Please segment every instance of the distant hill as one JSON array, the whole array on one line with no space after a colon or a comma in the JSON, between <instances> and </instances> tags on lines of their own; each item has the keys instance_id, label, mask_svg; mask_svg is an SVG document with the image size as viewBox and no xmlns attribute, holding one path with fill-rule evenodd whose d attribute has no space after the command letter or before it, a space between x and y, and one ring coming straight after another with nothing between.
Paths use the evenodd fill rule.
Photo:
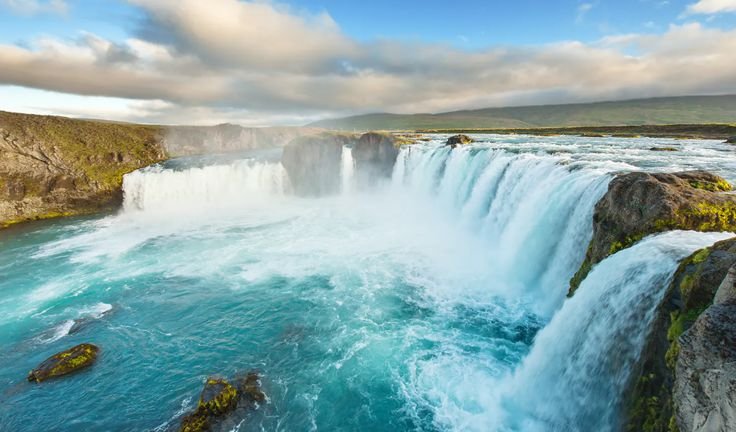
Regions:
<instances>
[{"instance_id":1,"label":"distant hill","mask_svg":"<svg viewBox=\"0 0 736 432\"><path fill-rule=\"evenodd\" d=\"M318 121L308 126L346 130L412 130L509 128L518 129L548 127L639 125L736 123L736 95L725 95L721 96L691 96L656 98L606 102L493 108L458 111L434 114L400 114L378 113Z\"/></svg>"}]
</instances>

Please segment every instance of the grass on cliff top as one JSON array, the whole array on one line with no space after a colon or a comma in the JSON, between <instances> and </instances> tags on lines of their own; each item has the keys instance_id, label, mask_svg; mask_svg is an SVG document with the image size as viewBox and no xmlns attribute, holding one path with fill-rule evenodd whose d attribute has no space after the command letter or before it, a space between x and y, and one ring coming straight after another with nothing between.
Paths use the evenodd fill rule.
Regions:
<instances>
[{"instance_id":1,"label":"grass on cliff top","mask_svg":"<svg viewBox=\"0 0 736 432\"><path fill-rule=\"evenodd\" d=\"M101 121L72 119L63 117L33 115L4 112L0 111L0 130L10 134L11 139L15 139L23 150L37 145L45 155L53 154L64 161L65 165L85 175L102 189L111 189L120 185L124 174L149 164L159 161L165 156L161 141L163 130L160 126L141 125Z\"/></svg>"}]
</instances>

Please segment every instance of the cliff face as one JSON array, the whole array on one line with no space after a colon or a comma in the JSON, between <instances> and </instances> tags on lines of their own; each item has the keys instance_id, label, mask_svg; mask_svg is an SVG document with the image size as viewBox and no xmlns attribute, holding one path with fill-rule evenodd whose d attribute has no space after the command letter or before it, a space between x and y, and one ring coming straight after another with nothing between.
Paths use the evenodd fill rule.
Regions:
<instances>
[{"instance_id":1,"label":"cliff face","mask_svg":"<svg viewBox=\"0 0 736 432\"><path fill-rule=\"evenodd\" d=\"M723 193L733 189L730 184L718 176L705 172L685 172L670 174L652 174L637 172L618 176L610 183L608 191L596 206L594 216L594 234L587 251L584 263L571 281L570 296L574 292L593 266L608 256L637 242L645 236L653 233L676 229L704 231L736 231L736 195Z\"/></svg>"},{"instance_id":2,"label":"cliff face","mask_svg":"<svg viewBox=\"0 0 736 432\"><path fill-rule=\"evenodd\" d=\"M635 369L626 407L626 431L669 432L678 430L687 431L700 429L688 427L675 416L686 408L692 412L696 411L689 397L683 397L685 390L675 393L675 387L690 388L689 384L699 388L696 367L684 367L680 365L682 359L686 359L685 364L709 365L698 369L702 372L718 362L711 360L709 348L721 353L723 347L715 334L732 338L736 336L735 329L721 329L709 333L695 328L711 328L710 324L692 327L700 315L710 307L716 297L729 297L718 287L728 286L729 269L736 265L736 238L717 243L711 247L696 252L681 263L658 309L639 362ZM707 399L729 400L716 395ZM727 430L718 428L705 430Z\"/></svg>"},{"instance_id":3,"label":"cliff face","mask_svg":"<svg viewBox=\"0 0 736 432\"><path fill-rule=\"evenodd\" d=\"M676 365L676 377L674 387L676 422L681 431L705 432L716 431L736 431L736 265L733 265L714 296L714 304L706 309L697 319L690 329L685 332L679 340L680 347Z\"/></svg>"},{"instance_id":4,"label":"cliff face","mask_svg":"<svg viewBox=\"0 0 736 432\"><path fill-rule=\"evenodd\" d=\"M167 155L161 143L162 129L156 126L146 126L0 112L0 227L23 221L89 213L115 206L121 201L122 176L126 173L165 159Z\"/></svg>"},{"instance_id":5,"label":"cliff face","mask_svg":"<svg viewBox=\"0 0 736 432\"><path fill-rule=\"evenodd\" d=\"M381 179L390 178L398 153L398 146L412 142L404 137L374 132L358 135L327 132L318 135L302 136L290 142L284 149L282 163L288 173L294 192L299 195L308 196L320 196L339 193L341 185L341 173L342 155L345 146L349 146L352 150L356 178L358 186L366 187L374 184Z\"/></svg>"}]
</instances>

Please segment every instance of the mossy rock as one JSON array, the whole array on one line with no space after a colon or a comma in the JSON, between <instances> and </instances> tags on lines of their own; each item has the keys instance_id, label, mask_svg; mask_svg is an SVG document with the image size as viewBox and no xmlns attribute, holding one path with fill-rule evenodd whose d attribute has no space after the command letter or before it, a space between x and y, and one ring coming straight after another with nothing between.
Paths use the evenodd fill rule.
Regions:
<instances>
[{"instance_id":1,"label":"mossy rock","mask_svg":"<svg viewBox=\"0 0 736 432\"><path fill-rule=\"evenodd\" d=\"M736 231L736 195L723 193L732 191L732 187L724 178L701 170L668 174L653 174L638 172L620 175L610 182L608 191L596 205L594 216L594 232L581 267L571 280L568 295L572 295L593 267L607 257L633 245L648 235L671 230L694 230L703 232Z\"/></svg>"},{"instance_id":2,"label":"mossy rock","mask_svg":"<svg viewBox=\"0 0 736 432\"><path fill-rule=\"evenodd\" d=\"M65 375L90 366L95 362L100 349L94 344L84 343L51 356L30 372L28 376L29 381L39 383L48 379Z\"/></svg>"},{"instance_id":3,"label":"mossy rock","mask_svg":"<svg viewBox=\"0 0 736 432\"><path fill-rule=\"evenodd\" d=\"M233 412L243 401L249 404L265 402L266 398L260 387L259 376L256 372L250 372L241 380L236 387L225 379L212 377L208 378L201 393L196 409L184 417L181 424L180 432L199 432L208 430L217 422Z\"/></svg>"}]
</instances>

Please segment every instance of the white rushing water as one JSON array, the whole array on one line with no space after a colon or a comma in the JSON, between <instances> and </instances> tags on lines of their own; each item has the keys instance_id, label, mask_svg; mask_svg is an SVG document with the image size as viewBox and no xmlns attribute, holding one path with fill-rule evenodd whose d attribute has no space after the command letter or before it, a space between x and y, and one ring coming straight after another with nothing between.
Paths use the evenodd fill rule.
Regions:
<instances>
[{"instance_id":1,"label":"white rushing water","mask_svg":"<svg viewBox=\"0 0 736 432\"><path fill-rule=\"evenodd\" d=\"M355 187L356 168L351 149L344 147L340 171L342 190L339 196L310 199L292 197L288 177L280 163L256 158L215 159L205 164L171 164L139 170L124 177L124 210L119 214L70 228L55 239L17 255L52 263L29 276L19 273L3 291L18 296L0 301L0 326L31 315L45 318L53 337L66 337L73 320L90 315L65 306L53 316L44 316L51 303L73 304L79 296L89 304L121 306L113 326L97 326L112 341L139 337L152 347L144 357L189 364L163 363L151 369L151 376L125 375L127 381L160 384L155 396L165 395L168 412L152 409L141 425L175 425L191 392L169 390L190 376L163 377L158 369L211 373L210 365L263 365L269 396L268 414L252 430L325 430L604 431L617 429L620 397L656 307L680 258L731 234L672 232L648 238L596 265L572 299L565 299L568 283L582 261L591 236L594 207L617 172L635 170L711 169L732 179L736 165L730 153L716 143L636 140L478 136L481 143L452 149L441 145L446 136L437 136L431 143L402 147L390 183L366 191ZM648 150L655 145L676 145L681 151L664 154ZM203 349L212 340L228 349ZM197 344L181 343L180 334L194 339ZM181 349L169 359L159 353ZM1 308L21 302L23 309ZM135 405L130 412L153 403Z\"/></svg>"},{"instance_id":2,"label":"white rushing water","mask_svg":"<svg viewBox=\"0 0 736 432\"><path fill-rule=\"evenodd\" d=\"M354 179L355 163L352 156L352 148L348 146L343 146L341 158L341 176L342 194L348 194L352 192L354 185Z\"/></svg>"},{"instance_id":3,"label":"white rushing water","mask_svg":"<svg viewBox=\"0 0 736 432\"><path fill-rule=\"evenodd\" d=\"M222 164L176 170L169 168L153 167L145 168L124 176L123 186L125 211L162 208L180 208L188 205L195 206L209 205L214 206L229 206L256 196L281 194L288 190L288 178L280 163L258 162L249 159Z\"/></svg>"}]
</instances>

